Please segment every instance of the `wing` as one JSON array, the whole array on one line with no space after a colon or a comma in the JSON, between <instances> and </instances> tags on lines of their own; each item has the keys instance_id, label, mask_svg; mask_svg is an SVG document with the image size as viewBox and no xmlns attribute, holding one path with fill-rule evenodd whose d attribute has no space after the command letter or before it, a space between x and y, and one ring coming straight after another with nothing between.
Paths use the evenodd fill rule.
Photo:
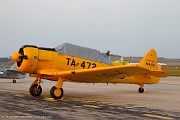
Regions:
<instances>
[{"instance_id":1,"label":"wing","mask_svg":"<svg viewBox=\"0 0 180 120\"><path fill-rule=\"evenodd\" d=\"M44 70L39 73L41 74L51 76L53 77L51 78L59 77L64 79L67 80L75 82L79 82L94 83L104 83L113 81L115 79L122 79L125 77L129 77L134 75L145 74L152 75L158 77L165 77L167 76L166 72L160 71L152 71L143 67L139 67L138 65L128 65L124 66L116 66L106 67L90 69L84 69L74 70L66 71L48 70Z\"/></svg>"},{"instance_id":2,"label":"wing","mask_svg":"<svg viewBox=\"0 0 180 120\"><path fill-rule=\"evenodd\" d=\"M16 64L15 64L10 68L5 70L8 72L11 72L12 73L25 75L26 74L21 72L16 68Z\"/></svg>"},{"instance_id":3,"label":"wing","mask_svg":"<svg viewBox=\"0 0 180 120\"><path fill-rule=\"evenodd\" d=\"M116 66L106 67L90 69L86 69L74 70L66 71L48 70L42 70L40 73L40 74L52 76L52 78L56 76L57 77L63 78L63 79L72 81L77 82L97 83L103 83L108 81L109 83L112 80L117 79L121 79L125 77L132 76L132 75L145 74L150 72L151 71L145 68L140 67L136 65L128 65L126 66Z\"/></svg>"},{"instance_id":4,"label":"wing","mask_svg":"<svg viewBox=\"0 0 180 120\"><path fill-rule=\"evenodd\" d=\"M144 74L149 72L149 70L141 68L136 65L137 66L119 66L107 67L94 69L78 70L67 71L59 72L58 71L57 76L62 77L62 78L74 81L81 82L99 83L110 82L114 80L115 79L123 79L125 77L131 76L133 75Z\"/></svg>"}]
</instances>

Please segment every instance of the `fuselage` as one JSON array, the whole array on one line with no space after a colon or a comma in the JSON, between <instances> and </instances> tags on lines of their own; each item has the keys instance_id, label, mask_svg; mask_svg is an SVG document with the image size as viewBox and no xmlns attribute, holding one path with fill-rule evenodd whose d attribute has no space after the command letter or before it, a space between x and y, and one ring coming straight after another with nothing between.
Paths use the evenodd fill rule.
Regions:
<instances>
[{"instance_id":1,"label":"fuselage","mask_svg":"<svg viewBox=\"0 0 180 120\"><path fill-rule=\"evenodd\" d=\"M96 68L112 66L123 65L116 63L112 63L112 65L106 64L102 62L91 60L89 60L85 58L81 58L74 56L67 55L58 53L55 49L51 48L39 48L35 46L23 46L18 52L18 54L22 54L21 58L20 60L17 56L17 69L22 72L27 73L29 73L31 77L32 76L36 77L39 76L45 79L52 80L58 80L58 77L55 75L49 76L41 74L43 70L44 71L52 71L53 73L57 73L63 71L75 70L82 69L96 69ZM143 74L141 75L136 75L128 77L123 78L121 79L113 78L113 76L111 80L94 81L96 80L89 81L87 82L92 83L127 83L143 85L144 84L154 84L159 82L159 78L147 74ZM77 82L84 82L82 81L74 81Z\"/></svg>"}]
</instances>

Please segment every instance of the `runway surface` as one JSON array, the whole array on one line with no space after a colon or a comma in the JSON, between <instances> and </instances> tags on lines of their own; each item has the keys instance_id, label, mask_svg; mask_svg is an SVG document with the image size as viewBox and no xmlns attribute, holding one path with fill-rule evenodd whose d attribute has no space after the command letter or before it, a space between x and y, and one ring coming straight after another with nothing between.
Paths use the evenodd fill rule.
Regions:
<instances>
[{"instance_id":1,"label":"runway surface","mask_svg":"<svg viewBox=\"0 0 180 120\"><path fill-rule=\"evenodd\" d=\"M26 77L28 78L21 80L17 80L17 83L12 83L12 80L6 79L0 79L0 119L50 119L73 120L100 120L125 119L132 120L130 119L145 120L143 119L152 120L156 119L159 120L167 120L180 119L180 77L169 77L161 79L160 84L150 85L145 85L145 91L143 94L138 92L139 85L123 84L94 84L78 83L64 82L64 96L62 100L55 100L51 98L49 92L52 86L56 85L56 82L52 81L43 80L43 83L41 84L43 91L40 97L32 97L29 93L29 88L31 84L35 78Z\"/></svg>"}]
</instances>

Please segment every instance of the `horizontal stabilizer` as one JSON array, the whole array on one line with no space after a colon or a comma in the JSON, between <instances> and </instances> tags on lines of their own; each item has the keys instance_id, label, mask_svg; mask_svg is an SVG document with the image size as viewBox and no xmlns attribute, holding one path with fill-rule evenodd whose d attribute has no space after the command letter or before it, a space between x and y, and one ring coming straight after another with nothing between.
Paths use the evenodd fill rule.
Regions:
<instances>
[{"instance_id":1,"label":"horizontal stabilizer","mask_svg":"<svg viewBox=\"0 0 180 120\"><path fill-rule=\"evenodd\" d=\"M157 77L167 77L168 75L169 74L165 71L154 70L150 72L150 75Z\"/></svg>"}]
</instances>

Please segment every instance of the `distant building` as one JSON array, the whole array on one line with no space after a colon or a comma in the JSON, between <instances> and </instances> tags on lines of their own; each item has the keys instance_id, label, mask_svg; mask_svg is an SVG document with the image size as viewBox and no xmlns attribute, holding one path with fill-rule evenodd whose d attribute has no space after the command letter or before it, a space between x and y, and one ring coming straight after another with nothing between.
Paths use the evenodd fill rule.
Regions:
<instances>
[{"instance_id":1,"label":"distant building","mask_svg":"<svg viewBox=\"0 0 180 120\"><path fill-rule=\"evenodd\" d=\"M163 63L158 63L158 70L162 70L167 71L167 64Z\"/></svg>"}]
</instances>

